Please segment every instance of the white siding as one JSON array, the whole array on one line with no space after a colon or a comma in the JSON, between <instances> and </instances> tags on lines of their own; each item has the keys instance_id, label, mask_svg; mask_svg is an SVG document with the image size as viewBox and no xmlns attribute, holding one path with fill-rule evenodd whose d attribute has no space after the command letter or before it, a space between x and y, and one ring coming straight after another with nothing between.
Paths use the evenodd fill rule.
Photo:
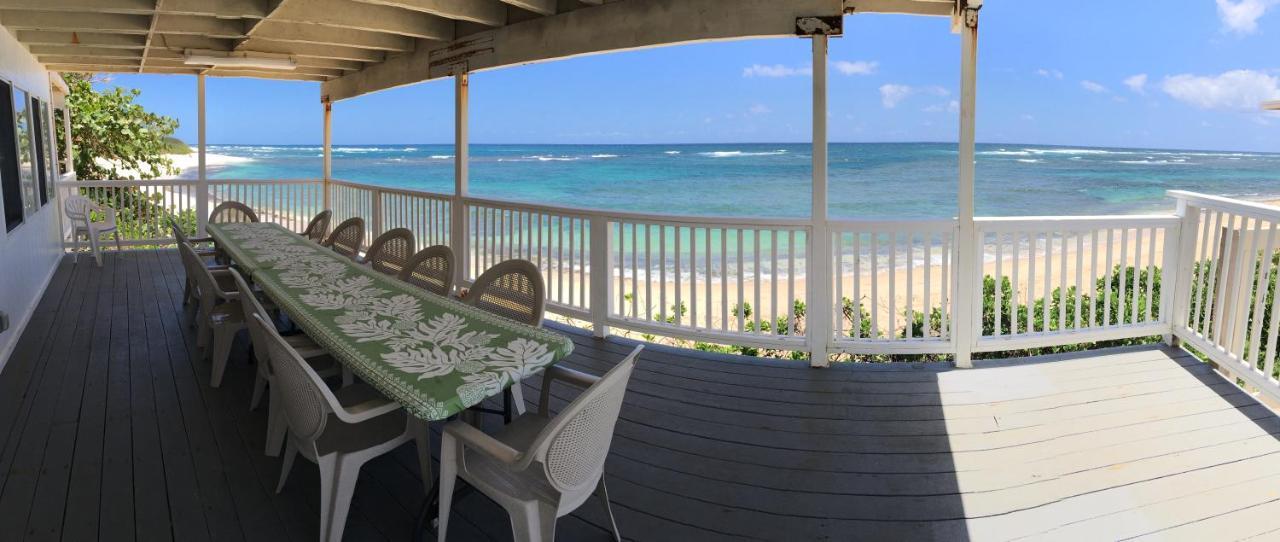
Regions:
<instances>
[{"instance_id":1,"label":"white siding","mask_svg":"<svg viewBox=\"0 0 1280 542\"><path fill-rule=\"evenodd\" d=\"M0 370L6 364L15 344L43 293L61 254L59 235L59 202L51 201L11 232L5 233L0 225L0 311L7 312L11 320L11 327L0 334ZM12 82L14 86L30 93L49 103L50 93L47 72L14 37L7 29L0 29L0 77Z\"/></svg>"}]
</instances>

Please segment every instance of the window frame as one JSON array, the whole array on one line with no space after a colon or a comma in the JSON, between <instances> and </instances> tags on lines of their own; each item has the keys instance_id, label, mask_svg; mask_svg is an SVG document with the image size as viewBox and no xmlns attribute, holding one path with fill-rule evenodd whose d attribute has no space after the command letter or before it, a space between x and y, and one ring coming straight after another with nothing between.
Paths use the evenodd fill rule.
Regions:
<instances>
[{"instance_id":1,"label":"window frame","mask_svg":"<svg viewBox=\"0 0 1280 542\"><path fill-rule=\"evenodd\" d=\"M22 202L21 167L18 161L18 143L15 112L13 108L13 92L15 87L10 79L0 77L0 103L0 122L0 131L8 131L14 142L10 149L0 149L0 208L3 212L6 232L12 232L26 222L25 210ZM9 122L3 122L6 116ZM14 178L10 179L11 174Z\"/></svg>"}]
</instances>

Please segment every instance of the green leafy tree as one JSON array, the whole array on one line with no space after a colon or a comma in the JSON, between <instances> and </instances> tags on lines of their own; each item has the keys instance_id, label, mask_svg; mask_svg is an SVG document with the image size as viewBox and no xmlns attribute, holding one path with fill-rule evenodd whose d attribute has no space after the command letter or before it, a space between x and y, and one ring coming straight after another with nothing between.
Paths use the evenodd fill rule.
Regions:
<instances>
[{"instance_id":1,"label":"green leafy tree","mask_svg":"<svg viewBox=\"0 0 1280 542\"><path fill-rule=\"evenodd\" d=\"M97 81L91 74L69 73L62 75L70 90L67 100L72 113L71 131L76 177L83 180L94 180L132 178L131 172L142 179L150 179L178 172L171 160L166 157L172 146L171 137L179 125L176 119L149 112L133 101L140 95L140 90L115 88L103 91L94 90L92 84Z\"/></svg>"}]
</instances>

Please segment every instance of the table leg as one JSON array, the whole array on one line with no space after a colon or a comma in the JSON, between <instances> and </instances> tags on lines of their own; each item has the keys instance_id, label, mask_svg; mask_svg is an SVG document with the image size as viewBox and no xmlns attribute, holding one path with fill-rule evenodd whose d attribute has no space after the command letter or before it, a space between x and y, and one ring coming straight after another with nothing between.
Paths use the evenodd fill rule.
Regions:
<instances>
[{"instance_id":1,"label":"table leg","mask_svg":"<svg viewBox=\"0 0 1280 542\"><path fill-rule=\"evenodd\" d=\"M407 416L407 430L413 437L417 449L421 475L424 482L424 489L429 497L436 494L435 487L427 485L426 481L434 479L430 443L430 430L427 422L414 416Z\"/></svg>"}]
</instances>

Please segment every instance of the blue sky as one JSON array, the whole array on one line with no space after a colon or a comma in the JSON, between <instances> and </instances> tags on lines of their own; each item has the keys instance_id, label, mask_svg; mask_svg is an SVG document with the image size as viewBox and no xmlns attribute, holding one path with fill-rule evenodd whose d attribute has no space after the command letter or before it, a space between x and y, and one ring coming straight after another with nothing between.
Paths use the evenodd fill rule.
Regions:
<instances>
[{"instance_id":1,"label":"blue sky","mask_svg":"<svg viewBox=\"0 0 1280 542\"><path fill-rule=\"evenodd\" d=\"M989 0L981 13L977 139L981 142L1280 151L1280 115L1258 111L1259 100L1280 98L1280 0L1150 0L1054 2L1046 0ZM478 73L472 76L472 141L478 143L805 142L810 138L809 40L789 38L697 44L585 57ZM844 37L831 41L830 128L831 141L956 141L960 42L945 19L879 15L846 16ZM319 84L212 78L207 82L210 143L313 144L321 140ZM336 103L333 140L338 144L441 143L452 142L452 80L431 81ZM195 142L195 79L189 76L115 75L110 83L142 89L141 104L180 120L179 138Z\"/></svg>"}]
</instances>

